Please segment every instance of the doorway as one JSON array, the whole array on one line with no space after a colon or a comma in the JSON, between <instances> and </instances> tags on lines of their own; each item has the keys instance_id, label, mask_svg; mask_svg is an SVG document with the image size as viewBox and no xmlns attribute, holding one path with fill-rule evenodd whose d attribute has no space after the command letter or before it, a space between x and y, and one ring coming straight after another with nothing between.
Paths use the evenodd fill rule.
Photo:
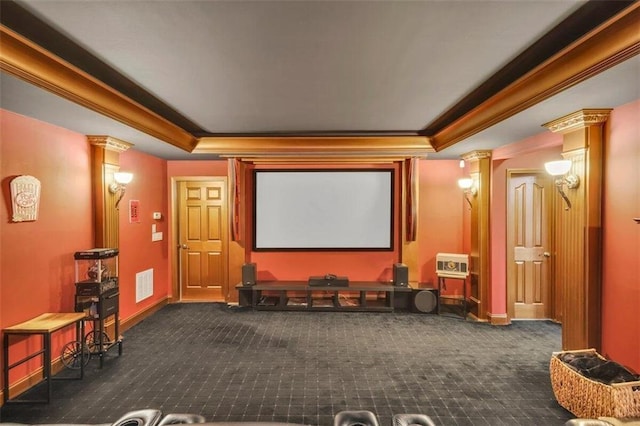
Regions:
<instances>
[{"instance_id":1,"label":"doorway","mask_svg":"<svg viewBox=\"0 0 640 426\"><path fill-rule=\"evenodd\" d=\"M177 284L174 288L179 294L179 301L198 301L225 302L228 289L227 253L228 249L227 184L225 176L218 178L183 178L175 182L176 194L175 212L176 216L177 266Z\"/></svg>"},{"instance_id":2,"label":"doorway","mask_svg":"<svg viewBox=\"0 0 640 426\"><path fill-rule=\"evenodd\" d=\"M552 266L552 222L553 182L547 174L538 170L507 170L507 313L510 319L515 320L551 319L553 315Z\"/></svg>"}]
</instances>

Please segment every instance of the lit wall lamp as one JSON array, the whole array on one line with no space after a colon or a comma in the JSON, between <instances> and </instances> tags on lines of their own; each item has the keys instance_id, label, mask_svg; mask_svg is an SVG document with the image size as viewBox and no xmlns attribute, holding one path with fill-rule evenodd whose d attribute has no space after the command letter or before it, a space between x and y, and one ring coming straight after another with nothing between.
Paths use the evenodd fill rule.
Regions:
<instances>
[{"instance_id":1,"label":"lit wall lamp","mask_svg":"<svg viewBox=\"0 0 640 426\"><path fill-rule=\"evenodd\" d=\"M474 180L471 178L462 178L458 180L458 185L464 192L466 201L469 203L470 209L472 208L472 204L470 196L475 196L477 193L477 189L474 184Z\"/></svg>"},{"instance_id":2,"label":"lit wall lamp","mask_svg":"<svg viewBox=\"0 0 640 426\"><path fill-rule=\"evenodd\" d=\"M573 174L568 174L572 164L571 160L559 160L545 163L545 170L551 175L556 177L555 185L566 204L565 210L569 210L571 207L571 203L564 191L562 186L566 185L570 189L574 189L579 187L580 181L578 176Z\"/></svg>"},{"instance_id":3,"label":"lit wall lamp","mask_svg":"<svg viewBox=\"0 0 640 426\"><path fill-rule=\"evenodd\" d=\"M124 172L115 172L114 175L114 181L109 187L109 191L114 194L118 197L115 206L116 210L119 208L119 204L125 193L127 183L128 184L132 181L133 175L132 173Z\"/></svg>"}]
</instances>

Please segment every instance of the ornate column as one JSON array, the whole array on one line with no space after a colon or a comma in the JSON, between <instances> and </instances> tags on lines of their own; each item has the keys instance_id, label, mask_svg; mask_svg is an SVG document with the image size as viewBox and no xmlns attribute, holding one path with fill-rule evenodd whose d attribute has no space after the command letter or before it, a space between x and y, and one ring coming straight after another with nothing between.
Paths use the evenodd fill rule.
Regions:
<instances>
[{"instance_id":1,"label":"ornate column","mask_svg":"<svg viewBox=\"0 0 640 426\"><path fill-rule=\"evenodd\" d=\"M602 228L601 213L603 177L603 149L605 134L605 124L610 114L611 109L583 109L543 125L553 132L560 132L563 136L563 157L573 162L569 173L578 177L579 182L577 187L565 191L570 204L566 203L557 195L555 201L555 265L554 282L561 299L557 305L560 309L558 319L563 323L562 344L564 350L591 348L601 349L601 276Z\"/></svg>"},{"instance_id":2,"label":"ornate column","mask_svg":"<svg viewBox=\"0 0 640 426\"><path fill-rule=\"evenodd\" d=\"M471 201L472 207L471 211L470 268L470 313L478 320L487 321L491 298L490 275L490 223L489 219L490 205L491 165L491 151L474 151L461 156L465 163L469 165L470 174L477 191Z\"/></svg>"},{"instance_id":3,"label":"ornate column","mask_svg":"<svg viewBox=\"0 0 640 426\"><path fill-rule=\"evenodd\" d=\"M116 198L109 190L110 184L114 182L114 175L119 169L119 154L127 150L134 145L109 136L101 136L88 135L87 140L92 146L93 195L95 216L95 247L117 248L119 244L119 211L115 208Z\"/></svg>"}]
</instances>

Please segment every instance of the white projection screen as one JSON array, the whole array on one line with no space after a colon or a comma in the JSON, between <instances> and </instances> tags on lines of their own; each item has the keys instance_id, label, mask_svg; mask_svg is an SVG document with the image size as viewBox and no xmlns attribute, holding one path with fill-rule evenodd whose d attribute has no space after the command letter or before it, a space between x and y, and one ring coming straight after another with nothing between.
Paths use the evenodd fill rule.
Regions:
<instances>
[{"instance_id":1,"label":"white projection screen","mask_svg":"<svg viewBox=\"0 0 640 426\"><path fill-rule=\"evenodd\" d=\"M254 184L254 237L253 249L257 251L298 250L393 250L393 169L352 169L312 170L256 170Z\"/></svg>"}]
</instances>

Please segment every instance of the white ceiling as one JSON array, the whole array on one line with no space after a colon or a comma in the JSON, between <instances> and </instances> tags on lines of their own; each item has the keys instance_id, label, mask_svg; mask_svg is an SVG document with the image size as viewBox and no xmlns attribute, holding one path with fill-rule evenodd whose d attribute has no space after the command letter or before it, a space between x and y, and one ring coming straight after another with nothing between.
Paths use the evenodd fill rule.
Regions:
<instances>
[{"instance_id":1,"label":"white ceiling","mask_svg":"<svg viewBox=\"0 0 640 426\"><path fill-rule=\"evenodd\" d=\"M314 132L414 132L423 129L584 3L575 1L484 1L188 1L26 0L18 3L209 133ZM636 57L430 157L451 159L475 149L490 149L545 131L539 125L582 108L612 108L640 98L640 57ZM85 134L106 134L135 144L135 149L168 159L210 158L199 154L191 154L3 73L0 80L1 107Z\"/></svg>"}]
</instances>

